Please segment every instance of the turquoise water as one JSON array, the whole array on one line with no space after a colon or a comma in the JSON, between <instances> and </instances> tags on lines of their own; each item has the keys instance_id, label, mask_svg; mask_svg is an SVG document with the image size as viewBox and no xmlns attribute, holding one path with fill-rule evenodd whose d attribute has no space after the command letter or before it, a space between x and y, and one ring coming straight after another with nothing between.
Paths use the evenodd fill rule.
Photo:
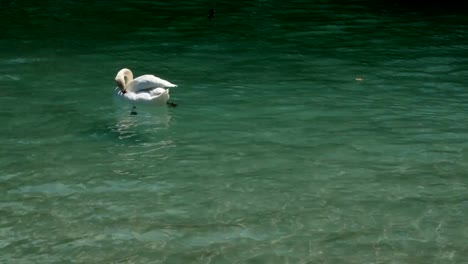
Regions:
<instances>
[{"instance_id":1,"label":"turquoise water","mask_svg":"<svg viewBox=\"0 0 468 264\"><path fill-rule=\"evenodd\" d=\"M44 1L35 4L21 1L1 1L2 35L0 42L0 191L0 263L463 263L467 261L468 218L468 95L466 77L468 73L468 21L463 10L406 6L388 2L386 6L360 1L345 4L333 1L265 1L227 2L192 1L173 4L148 1L98 1ZM177 108L143 108L133 117L129 108L112 101L115 73L126 66L137 75L152 73L179 85L171 91L171 101L178 104ZM207 19L209 8L216 8L216 20Z\"/></svg>"}]
</instances>

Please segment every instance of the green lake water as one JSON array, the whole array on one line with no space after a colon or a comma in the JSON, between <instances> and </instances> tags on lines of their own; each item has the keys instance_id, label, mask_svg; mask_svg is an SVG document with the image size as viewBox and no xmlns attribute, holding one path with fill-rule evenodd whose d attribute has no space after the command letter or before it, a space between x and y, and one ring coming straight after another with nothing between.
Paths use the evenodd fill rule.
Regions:
<instances>
[{"instance_id":1,"label":"green lake water","mask_svg":"<svg viewBox=\"0 0 468 264\"><path fill-rule=\"evenodd\" d=\"M468 16L461 6L408 6L399 1L386 1L376 4L371 1L188 1L171 2L143 1L0 1L0 9L0 189L0 263L422 263L467 263L468 253ZM130 115L130 107L113 101L114 77L119 69L129 67L136 76L151 73L179 85L171 90L171 99L178 107L141 108L138 115ZM215 20L207 17L210 8L216 9Z\"/></svg>"}]
</instances>

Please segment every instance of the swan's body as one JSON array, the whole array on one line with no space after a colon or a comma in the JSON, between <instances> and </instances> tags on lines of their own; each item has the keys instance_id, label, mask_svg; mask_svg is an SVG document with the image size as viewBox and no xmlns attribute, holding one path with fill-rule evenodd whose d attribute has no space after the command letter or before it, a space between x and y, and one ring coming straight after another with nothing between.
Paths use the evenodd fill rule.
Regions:
<instances>
[{"instance_id":1,"label":"swan's body","mask_svg":"<svg viewBox=\"0 0 468 264\"><path fill-rule=\"evenodd\" d=\"M143 75L134 79L132 72L128 69L124 68L117 73L115 79L117 86L115 90L116 95L126 101L133 104L134 108L138 104L148 104L165 105L169 99L169 89L165 88L176 87L176 85L153 75Z\"/></svg>"}]
</instances>

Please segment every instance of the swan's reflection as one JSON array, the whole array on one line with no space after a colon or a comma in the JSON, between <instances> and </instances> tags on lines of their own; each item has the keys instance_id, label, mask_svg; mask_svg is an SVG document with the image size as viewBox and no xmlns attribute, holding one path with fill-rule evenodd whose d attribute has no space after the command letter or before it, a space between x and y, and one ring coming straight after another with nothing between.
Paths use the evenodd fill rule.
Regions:
<instances>
[{"instance_id":1,"label":"swan's reflection","mask_svg":"<svg viewBox=\"0 0 468 264\"><path fill-rule=\"evenodd\" d=\"M115 112L115 118L116 122L112 130L117 134L118 142L118 147L116 153L119 158L119 162L126 164L131 168L135 166L145 167L138 165L146 160L145 158L154 160L151 166L157 165L157 160L166 160L171 156L172 150L175 146L170 129L172 121L171 111L165 107L147 107L149 108L138 107L138 115L130 115L130 109L128 107L120 108Z\"/></svg>"},{"instance_id":2,"label":"swan's reflection","mask_svg":"<svg viewBox=\"0 0 468 264\"><path fill-rule=\"evenodd\" d=\"M147 137L148 140L156 136L162 132L170 128L172 118L169 110L165 107L143 106L138 106L138 115L130 115L131 109L127 106L120 106L115 110L116 122L114 131L118 133L120 139L126 139L136 137Z\"/></svg>"}]
</instances>

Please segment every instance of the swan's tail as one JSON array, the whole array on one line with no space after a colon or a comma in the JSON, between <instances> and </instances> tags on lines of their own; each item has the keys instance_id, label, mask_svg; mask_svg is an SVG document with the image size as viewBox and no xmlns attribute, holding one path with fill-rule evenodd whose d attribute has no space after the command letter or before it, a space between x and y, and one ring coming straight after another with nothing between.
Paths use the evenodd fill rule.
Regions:
<instances>
[{"instance_id":1,"label":"swan's tail","mask_svg":"<svg viewBox=\"0 0 468 264\"><path fill-rule=\"evenodd\" d=\"M177 87L177 85L170 83L170 82L155 76L154 75L155 80L154 80L158 85L158 87L162 87L166 88L173 87Z\"/></svg>"}]
</instances>

